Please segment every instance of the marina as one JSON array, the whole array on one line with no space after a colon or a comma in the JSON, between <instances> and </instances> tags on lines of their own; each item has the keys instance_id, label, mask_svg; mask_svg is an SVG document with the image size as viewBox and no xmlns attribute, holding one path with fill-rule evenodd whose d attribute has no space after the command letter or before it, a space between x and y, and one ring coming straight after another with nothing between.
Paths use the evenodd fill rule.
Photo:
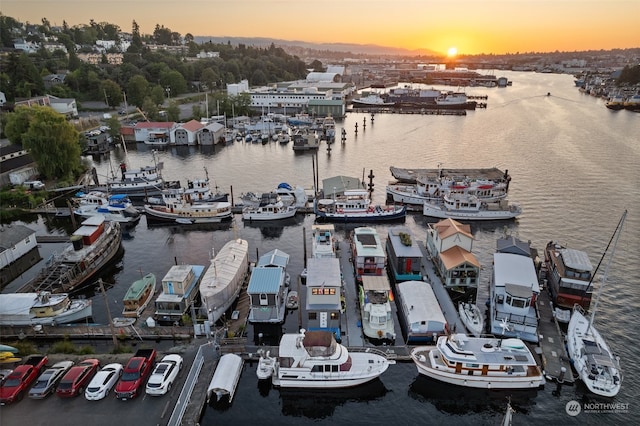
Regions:
<instances>
[{"instance_id":1,"label":"marina","mask_svg":"<svg viewBox=\"0 0 640 426\"><path fill-rule=\"evenodd\" d=\"M474 224L471 229L475 238L473 250L480 264L487 268L481 271L477 298L479 305L487 299L491 259L495 246L496 237L502 233L505 226L510 230L517 230L520 235L529 235L534 245L542 249L549 239L557 239L571 247L579 247L594 257L601 251L602 241L596 238L586 238L583 234L585 228L598 226L603 220L602 216L597 221L579 212L565 220L546 213L552 211L557 204L548 193L563 193L556 175L556 163L548 158L543 161L551 163L546 170L555 176L549 179L553 189L541 189L534 179L542 161L535 157L526 159L533 163L529 168L525 167L525 160L509 162L509 169L519 170L510 191L522 202L524 214L513 223L501 224ZM243 226L236 215L235 220L237 229L206 231L195 228L189 230L176 226L149 228L144 216L134 231L135 239L122 241L128 254L136 255L140 262L150 263L159 261L172 265L174 257L196 264L206 264L209 260L207 253L212 245L219 249L227 238L233 238L233 233L237 232L248 239L252 251L266 252L277 247L292 255L287 268L293 278L304 268L304 256L299 244L302 239L301 227L310 230L314 221L312 215L301 214L298 223L294 225L273 226L268 228ZM439 411L437 407L447 406L454 398L447 399L446 388L437 386L433 392L427 391L424 378L418 378L414 366L409 363L397 362L379 379L385 390L376 392L377 381L364 391L362 400L355 402L333 402L328 412L338 411L348 407L362 413L363 401L375 399L376 404L366 404L372 412L384 419L389 419L388 410L397 412L399 406L408 412L402 419L406 420L411 416L424 412L436 419L446 421L450 414L446 411ZM292 411L283 412L284 407L304 405L297 396L271 390L269 394L261 399L256 384L255 370L257 364L248 360L241 375L231 407L226 411L219 411L210 407L205 408L204 418L222 422L243 417L241 411L257 406L275 419L312 421L303 414L299 417L292 417ZM534 417L559 420L565 418L564 406L568 400L573 399L578 390L564 388L558 399L551 396L553 386L526 398L513 397L514 407L526 407L527 413L517 412L514 417L526 423ZM361 330L357 326L357 314L354 310L355 286L348 261L342 263L345 282L347 308L343 339L348 348L362 346ZM260 145L224 147L214 154L226 159L231 152L243 154L243 164L256 161L254 148L260 149L260 155L268 154L280 159L284 157L282 173L291 173L292 165L306 164L308 158L296 157L290 164L285 159L292 154L290 149L280 152L277 146L269 148L275 151L267 151ZM364 134L361 130L356 141L350 136L345 148L350 155L365 149L388 153L388 148L375 141L375 137L382 134L389 126L380 115L373 127L368 125ZM137 272L126 269L107 274L106 279L116 285L106 291L115 296L108 299L121 300L121 296L131 279ZM426 226L432 221L410 213L405 223L414 233L418 241L425 240ZM611 273L609 288L615 297L621 297L629 291L624 279L627 271ZM600 183L603 173L593 173L579 167L582 179L577 186L586 185L585 190L591 193ZM109 329L105 324L104 303L98 293L94 305L94 319L104 325L93 328L103 328L105 340L110 338ZM335 237L339 242L341 258L348 255L349 249L344 246L351 228L337 222ZM340 174L337 167L344 167L346 174L354 174L352 168L338 164L346 155L338 154L339 149L334 149L328 175ZM546 347L562 353L562 335L558 334L559 339L545 344L549 334L539 325L539 334L546 335L539 343L544 352ZM446 295L444 288L437 290L432 263L425 254L424 275L429 283L433 283L436 294L442 291ZM605 324L612 319L608 313L611 307L604 304L597 317L600 331L608 329ZM615 352L621 352L623 362L633 354L620 340L609 341ZM451 303L443 302L443 311L452 328L455 323L456 307ZM255 174L248 170L244 186L234 181L234 188L242 190L255 188ZM624 382L617 398L624 401L635 388L632 380ZM298 323L298 312L285 318L285 326L289 332L296 330ZM465 159L465 165L494 164L491 158L483 158L482 152L474 151L479 156L473 162ZM470 421L482 417L464 403L461 416ZM146 328L135 325L136 329L142 331L141 337L153 339L159 330ZM377 175L376 182L385 181L387 171L382 165L374 168ZM59 337L69 333L68 327L44 327L45 334L59 329ZM409 388L409 396L392 402L384 393L406 394ZM617 196L610 191L604 194L606 204L616 204ZM623 315L629 315L634 307L632 299L630 305L620 307ZM192 327L180 327L175 329L177 336L183 333L190 335ZM410 163L405 160L402 164L408 166L434 164L430 162L415 161ZM637 221L634 216L629 216L629 230L637 229ZM375 224L382 236L386 235L387 224ZM374 197L378 203L384 196L377 185ZM279 176L271 182L266 182L265 187L274 187L283 177ZM554 374L551 361L546 361L545 372ZM575 202L582 208L591 203L579 198ZM403 346L397 343L392 349L397 354L401 353ZM240 350L255 354L251 345L246 345ZM548 322L555 327L550 317L541 317L540 322ZM540 98L546 103L563 101L556 99ZM301 299L301 307L304 307L304 292L297 291ZM353 129L353 120L343 124L345 128ZM624 420L629 415L617 414L611 416ZM161 331L171 340L171 331L166 329ZM131 333L133 339L137 338L130 328L124 328L124 332ZM476 394L467 399L473 403L480 396ZM591 414L589 418L601 419L604 415ZM580 111L588 115L589 107L580 107ZM565 376L568 380L572 375L570 365L564 364L570 366ZM503 413L505 404L501 396L499 405ZM485 148L491 143L499 144L499 142L484 140ZM460 321L455 328L458 332L464 328ZM445 158L447 164L454 164L454 158ZM164 174L172 177L174 172L165 169ZM540 409L540 405L553 407L548 411ZM593 140L582 140L581 144L593 144ZM189 247L199 247L199 252L189 251ZM629 244L629 238L635 234L631 231L631 236L622 237ZM412 153L410 145L402 146ZM359 123L363 118L354 113ZM445 146L437 155L444 155ZM142 150L135 154L140 157L144 154ZM12 335L17 336L19 331L14 329ZM489 114L489 110L474 113ZM481 132L476 132L474 138L480 137ZM625 193L632 193L636 189L631 188ZM557 89L553 88L553 93L562 93ZM590 167L596 167L596 163L590 162ZM172 155L168 150L163 156ZM32 330L24 330L29 336ZM166 162L168 168L175 167ZM167 271L153 271L161 274ZM399 115L393 119L403 119ZM257 259L257 255L252 255L252 259ZM608 161L605 154L603 162ZM297 286L294 278L292 285ZM249 333L249 342L253 336ZM227 346L221 345L221 350ZM537 103L532 99L531 104ZM360 393L356 390L353 395ZM542 293L538 300L543 298Z\"/></svg>"}]
</instances>

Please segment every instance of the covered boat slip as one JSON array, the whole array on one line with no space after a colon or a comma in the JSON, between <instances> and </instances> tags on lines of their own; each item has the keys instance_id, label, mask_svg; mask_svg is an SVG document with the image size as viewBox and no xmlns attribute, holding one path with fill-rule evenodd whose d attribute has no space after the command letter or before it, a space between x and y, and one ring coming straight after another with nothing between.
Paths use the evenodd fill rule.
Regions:
<instances>
[{"instance_id":1,"label":"covered boat slip","mask_svg":"<svg viewBox=\"0 0 640 426\"><path fill-rule=\"evenodd\" d=\"M389 299L389 293L391 290L390 284L387 276L366 276L362 276L362 285L366 301L370 303L378 304L387 302Z\"/></svg>"},{"instance_id":2,"label":"covered boat slip","mask_svg":"<svg viewBox=\"0 0 640 426\"><path fill-rule=\"evenodd\" d=\"M406 340L406 344L430 342L434 342L438 335L448 334L448 324L436 297L434 292L429 283L422 281L408 281L396 284L398 304L400 312L399 318L402 324L403 334Z\"/></svg>"},{"instance_id":3,"label":"covered boat slip","mask_svg":"<svg viewBox=\"0 0 640 426\"><path fill-rule=\"evenodd\" d=\"M235 354L225 354L219 360L214 374L207 390L207 398L209 402L215 394L215 401L220 402L225 396L230 404L233 399L242 370L244 362L243 358Z\"/></svg>"}]
</instances>

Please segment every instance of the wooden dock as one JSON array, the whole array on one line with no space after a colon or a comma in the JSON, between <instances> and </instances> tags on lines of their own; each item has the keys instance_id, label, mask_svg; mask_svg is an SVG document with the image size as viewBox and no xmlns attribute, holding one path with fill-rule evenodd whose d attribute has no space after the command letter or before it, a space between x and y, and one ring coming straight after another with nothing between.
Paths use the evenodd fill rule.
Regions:
<instances>
[{"instance_id":1,"label":"wooden dock","mask_svg":"<svg viewBox=\"0 0 640 426\"><path fill-rule=\"evenodd\" d=\"M573 375L569 359L566 352L563 334L553 313L553 308L548 291L545 287L541 292L537 300L537 305L539 317L538 331L539 337L539 345L535 351L541 356L543 372L547 379L558 383L573 384Z\"/></svg>"}]
</instances>

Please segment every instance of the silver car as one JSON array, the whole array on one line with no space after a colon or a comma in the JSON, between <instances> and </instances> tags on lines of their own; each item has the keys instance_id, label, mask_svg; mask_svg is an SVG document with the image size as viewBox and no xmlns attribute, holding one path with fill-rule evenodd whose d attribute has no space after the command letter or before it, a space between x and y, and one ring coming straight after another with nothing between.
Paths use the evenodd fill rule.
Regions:
<instances>
[{"instance_id":1,"label":"silver car","mask_svg":"<svg viewBox=\"0 0 640 426\"><path fill-rule=\"evenodd\" d=\"M74 364L72 361L63 361L55 364L51 367L45 370L38 378L35 383L29 391L28 396L35 399L42 399L55 391L56 386L64 375Z\"/></svg>"}]
</instances>

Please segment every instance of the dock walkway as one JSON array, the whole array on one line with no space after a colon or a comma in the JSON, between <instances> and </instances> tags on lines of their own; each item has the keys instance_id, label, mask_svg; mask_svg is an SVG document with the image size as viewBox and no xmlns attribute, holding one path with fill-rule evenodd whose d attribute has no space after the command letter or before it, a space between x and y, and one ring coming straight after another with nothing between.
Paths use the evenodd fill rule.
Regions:
<instances>
[{"instance_id":1,"label":"dock walkway","mask_svg":"<svg viewBox=\"0 0 640 426\"><path fill-rule=\"evenodd\" d=\"M561 331L553 312L553 306L547 289L543 288L537 300L537 304L539 317L538 331L539 337L539 345L536 351L541 356L543 371L547 379L560 383L571 384L574 382L569 358L566 352L563 333Z\"/></svg>"}]
</instances>

